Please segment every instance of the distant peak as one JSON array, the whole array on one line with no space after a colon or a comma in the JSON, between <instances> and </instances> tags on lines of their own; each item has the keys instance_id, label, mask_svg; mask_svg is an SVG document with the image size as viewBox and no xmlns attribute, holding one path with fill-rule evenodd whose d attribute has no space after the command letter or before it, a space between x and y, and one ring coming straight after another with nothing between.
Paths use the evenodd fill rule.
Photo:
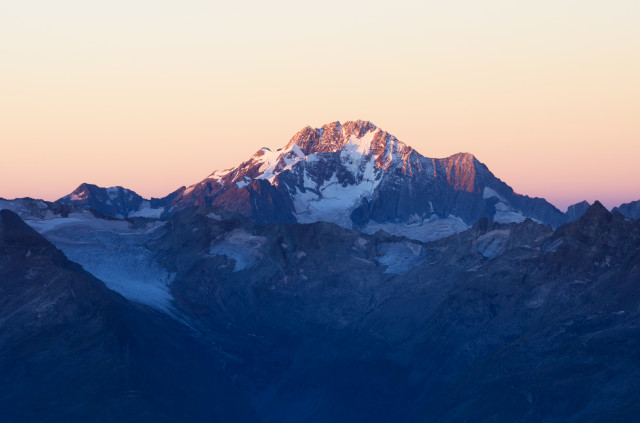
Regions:
<instances>
[{"instance_id":1,"label":"distant peak","mask_svg":"<svg viewBox=\"0 0 640 423\"><path fill-rule=\"evenodd\" d=\"M133 191L122 186L102 187L84 182L77 187L73 192L56 200L57 203L68 204L72 204L84 206L88 206L108 215L114 215L106 208L113 209L116 203L140 202L144 199ZM119 213L125 217L128 212Z\"/></svg>"},{"instance_id":2,"label":"distant peak","mask_svg":"<svg viewBox=\"0 0 640 423\"><path fill-rule=\"evenodd\" d=\"M119 185L117 186L103 187L93 184L84 182L78 186L73 192L76 193L86 191L95 191L102 190L113 191L134 192Z\"/></svg>"},{"instance_id":3,"label":"distant peak","mask_svg":"<svg viewBox=\"0 0 640 423\"><path fill-rule=\"evenodd\" d=\"M447 158L456 160L467 161L471 161L476 160L476 158L472 153L464 152L460 152L447 157Z\"/></svg>"},{"instance_id":4,"label":"distant peak","mask_svg":"<svg viewBox=\"0 0 640 423\"><path fill-rule=\"evenodd\" d=\"M359 119L354 121L347 121L343 123L336 121L324 125L319 129L332 130L340 130L344 128L350 131L353 130L363 130L366 132L372 131L377 129L377 126L368 120L363 120ZM309 125L307 128L311 128Z\"/></svg>"},{"instance_id":5,"label":"distant peak","mask_svg":"<svg viewBox=\"0 0 640 423\"><path fill-rule=\"evenodd\" d=\"M78 192L83 191L90 189L94 189L98 188L98 186L93 184L88 184L90 183L82 182L74 191L74 192Z\"/></svg>"},{"instance_id":6,"label":"distant peak","mask_svg":"<svg viewBox=\"0 0 640 423\"><path fill-rule=\"evenodd\" d=\"M590 203L588 201L584 200L583 201L576 203L568 207L584 207L588 208L590 205Z\"/></svg>"},{"instance_id":7,"label":"distant peak","mask_svg":"<svg viewBox=\"0 0 640 423\"><path fill-rule=\"evenodd\" d=\"M609 221L612 215L600 202L596 200L591 206L589 206L582 216L578 219L581 223L590 224L594 224L605 223Z\"/></svg>"},{"instance_id":8,"label":"distant peak","mask_svg":"<svg viewBox=\"0 0 640 423\"><path fill-rule=\"evenodd\" d=\"M65 200L75 200L79 198L84 198L94 192L100 189L98 186L84 182L83 182L69 194L59 199L58 201Z\"/></svg>"},{"instance_id":9,"label":"distant peak","mask_svg":"<svg viewBox=\"0 0 640 423\"><path fill-rule=\"evenodd\" d=\"M585 200L571 205L567 209L566 215L570 221L578 218L582 216L591 205Z\"/></svg>"},{"instance_id":10,"label":"distant peak","mask_svg":"<svg viewBox=\"0 0 640 423\"><path fill-rule=\"evenodd\" d=\"M597 200L587 209L587 212L591 212L596 213L594 212L610 214L608 210L602 203Z\"/></svg>"},{"instance_id":11,"label":"distant peak","mask_svg":"<svg viewBox=\"0 0 640 423\"><path fill-rule=\"evenodd\" d=\"M621 204L619 207L615 207L611 212L617 212L628 218L636 219L640 219L640 200L630 202Z\"/></svg>"}]
</instances>

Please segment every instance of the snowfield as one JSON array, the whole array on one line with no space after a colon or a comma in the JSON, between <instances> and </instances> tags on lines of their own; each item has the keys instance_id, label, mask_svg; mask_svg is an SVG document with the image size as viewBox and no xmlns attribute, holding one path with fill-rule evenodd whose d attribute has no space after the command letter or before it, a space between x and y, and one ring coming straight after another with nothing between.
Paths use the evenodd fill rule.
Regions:
<instances>
[{"instance_id":1,"label":"snowfield","mask_svg":"<svg viewBox=\"0 0 640 423\"><path fill-rule=\"evenodd\" d=\"M156 221L150 222L140 229L133 228L131 224L124 220L109 220L97 218L88 212L72 213L67 218L57 217L50 219L24 219L29 224L62 251L71 260L83 266L83 268L104 282L108 288L114 290L130 300L147 305L169 314L173 314L172 299L169 287L175 276L162 267L153 256L152 252L145 247L145 243L161 234L165 222Z\"/></svg>"}]
</instances>

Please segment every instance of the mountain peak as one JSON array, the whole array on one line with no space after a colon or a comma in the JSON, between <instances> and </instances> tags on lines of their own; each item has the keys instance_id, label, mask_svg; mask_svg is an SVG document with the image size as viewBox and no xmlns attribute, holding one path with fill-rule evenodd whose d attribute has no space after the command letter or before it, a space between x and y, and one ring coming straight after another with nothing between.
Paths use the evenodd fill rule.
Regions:
<instances>
[{"instance_id":1,"label":"mountain peak","mask_svg":"<svg viewBox=\"0 0 640 423\"><path fill-rule=\"evenodd\" d=\"M378 131L378 127L369 121L359 120L354 121L348 121L343 124L338 121L332 122L324 125L320 128L314 128L307 126L293 136L285 148L289 149L294 145L297 145L305 155L320 153L335 152L341 149L352 139L362 139L366 134Z\"/></svg>"},{"instance_id":2,"label":"mountain peak","mask_svg":"<svg viewBox=\"0 0 640 423\"><path fill-rule=\"evenodd\" d=\"M198 205L212 205L240 212L260 222L297 221L301 223L328 221L350 228L355 226L373 231L380 229L413 235L417 239L432 239L464 229L481 217L489 217L501 222L523 221L527 216L552 225L563 221L565 215L542 199L534 199L516 194L471 153L463 152L440 159L425 157L370 121L356 120L343 122L333 121L318 128L304 127L293 136L284 148L273 150L264 147L247 160L236 167L214 172L204 180L191 186L170 200L172 210ZM419 225L420 231L405 230L406 224Z\"/></svg>"},{"instance_id":3,"label":"mountain peak","mask_svg":"<svg viewBox=\"0 0 640 423\"><path fill-rule=\"evenodd\" d=\"M582 224L591 226L605 224L611 220L612 215L600 202L596 200L592 205L588 207L584 213L578 220Z\"/></svg>"},{"instance_id":4,"label":"mountain peak","mask_svg":"<svg viewBox=\"0 0 640 423\"><path fill-rule=\"evenodd\" d=\"M633 201L628 203L624 203L619 206L614 208L611 212L618 212L624 216L628 218L635 219L640 219L640 200L636 200L638 201Z\"/></svg>"},{"instance_id":5,"label":"mountain peak","mask_svg":"<svg viewBox=\"0 0 640 423\"><path fill-rule=\"evenodd\" d=\"M566 214L569 220L570 221L575 220L582 216L591 205L585 200L582 201L569 206L567 210Z\"/></svg>"},{"instance_id":6,"label":"mountain peak","mask_svg":"<svg viewBox=\"0 0 640 423\"><path fill-rule=\"evenodd\" d=\"M447 157L449 158L453 158L461 160L470 161L476 160L476 158L472 153L464 152L460 152Z\"/></svg>"},{"instance_id":7,"label":"mountain peak","mask_svg":"<svg viewBox=\"0 0 640 423\"><path fill-rule=\"evenodd\" d=\"M119 186L108 187L106 188L91 184L85 182L81 184L71 193L57 200L56 203L61 204L69 204L79 206L92 208L106 215L120 217L127 217L129 211L138 210L146 200L133 191Z\"/></svg>"},{"instance_id":8,"label":"mountain peak","mask_svg":"<svg viewBox=\"0 0 640 423\"><path fill-rule=\"evenodd\" d=\"M597 200L594 203L589 206L585 213L585 215L590 214L596 214L602 215L604 214L609 215L611 214L602 203Z\"/></svg>"}]
</instances>

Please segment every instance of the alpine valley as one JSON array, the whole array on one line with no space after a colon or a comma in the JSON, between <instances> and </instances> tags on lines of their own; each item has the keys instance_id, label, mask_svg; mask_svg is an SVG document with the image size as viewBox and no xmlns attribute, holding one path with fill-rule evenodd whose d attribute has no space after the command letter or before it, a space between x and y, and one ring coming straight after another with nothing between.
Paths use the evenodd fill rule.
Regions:
<instances>
[{"instance_id":1,"label":"alpine valley","mask_svg":"<svg viewBox=\"0 0 640 423\"><path fill-rule=\"evenodd\" d=\"M598 202L574 204L564 213L545 200L518 194L471 154L461 153L445 158L427 158L369 121L355 121L302 129L281 149L262 148L235 168L214 171L206 179L159 198L146 199L124 187L103 188L86 183L55 202L26 198L0 201L0 415L10 422L564 422L630 422L640 415L640 226L640 202L624 204L610 212Z\"/></svg>"}]
</instances>

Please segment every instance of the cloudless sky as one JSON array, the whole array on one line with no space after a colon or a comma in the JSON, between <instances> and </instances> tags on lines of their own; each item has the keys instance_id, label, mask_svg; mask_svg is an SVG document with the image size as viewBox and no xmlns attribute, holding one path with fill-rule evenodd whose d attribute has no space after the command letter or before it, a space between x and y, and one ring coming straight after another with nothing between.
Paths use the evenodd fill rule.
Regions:
<instances>
[{"instance_id":1,"label":"cloudless sky","mask_svg":"<svg viewBox=\"0 0 640 423\"><path fill-rule=\"evenodd\" d=\"M440 1L210 1L184 0L36 1L0 1L0 197L28 196L53 200L72 191L81 182L128 187L145 196L163 196L180 186L195 183L216 169L233 167L263 146L281 147L306 124L316 127L335 120L367 119L429 157L443 157L462 151L470 152L519 193L546 198L563 210L573 202L599 199L609 207L640 198L640 2L636 0Z\"/></svg>"}]
</instances>

